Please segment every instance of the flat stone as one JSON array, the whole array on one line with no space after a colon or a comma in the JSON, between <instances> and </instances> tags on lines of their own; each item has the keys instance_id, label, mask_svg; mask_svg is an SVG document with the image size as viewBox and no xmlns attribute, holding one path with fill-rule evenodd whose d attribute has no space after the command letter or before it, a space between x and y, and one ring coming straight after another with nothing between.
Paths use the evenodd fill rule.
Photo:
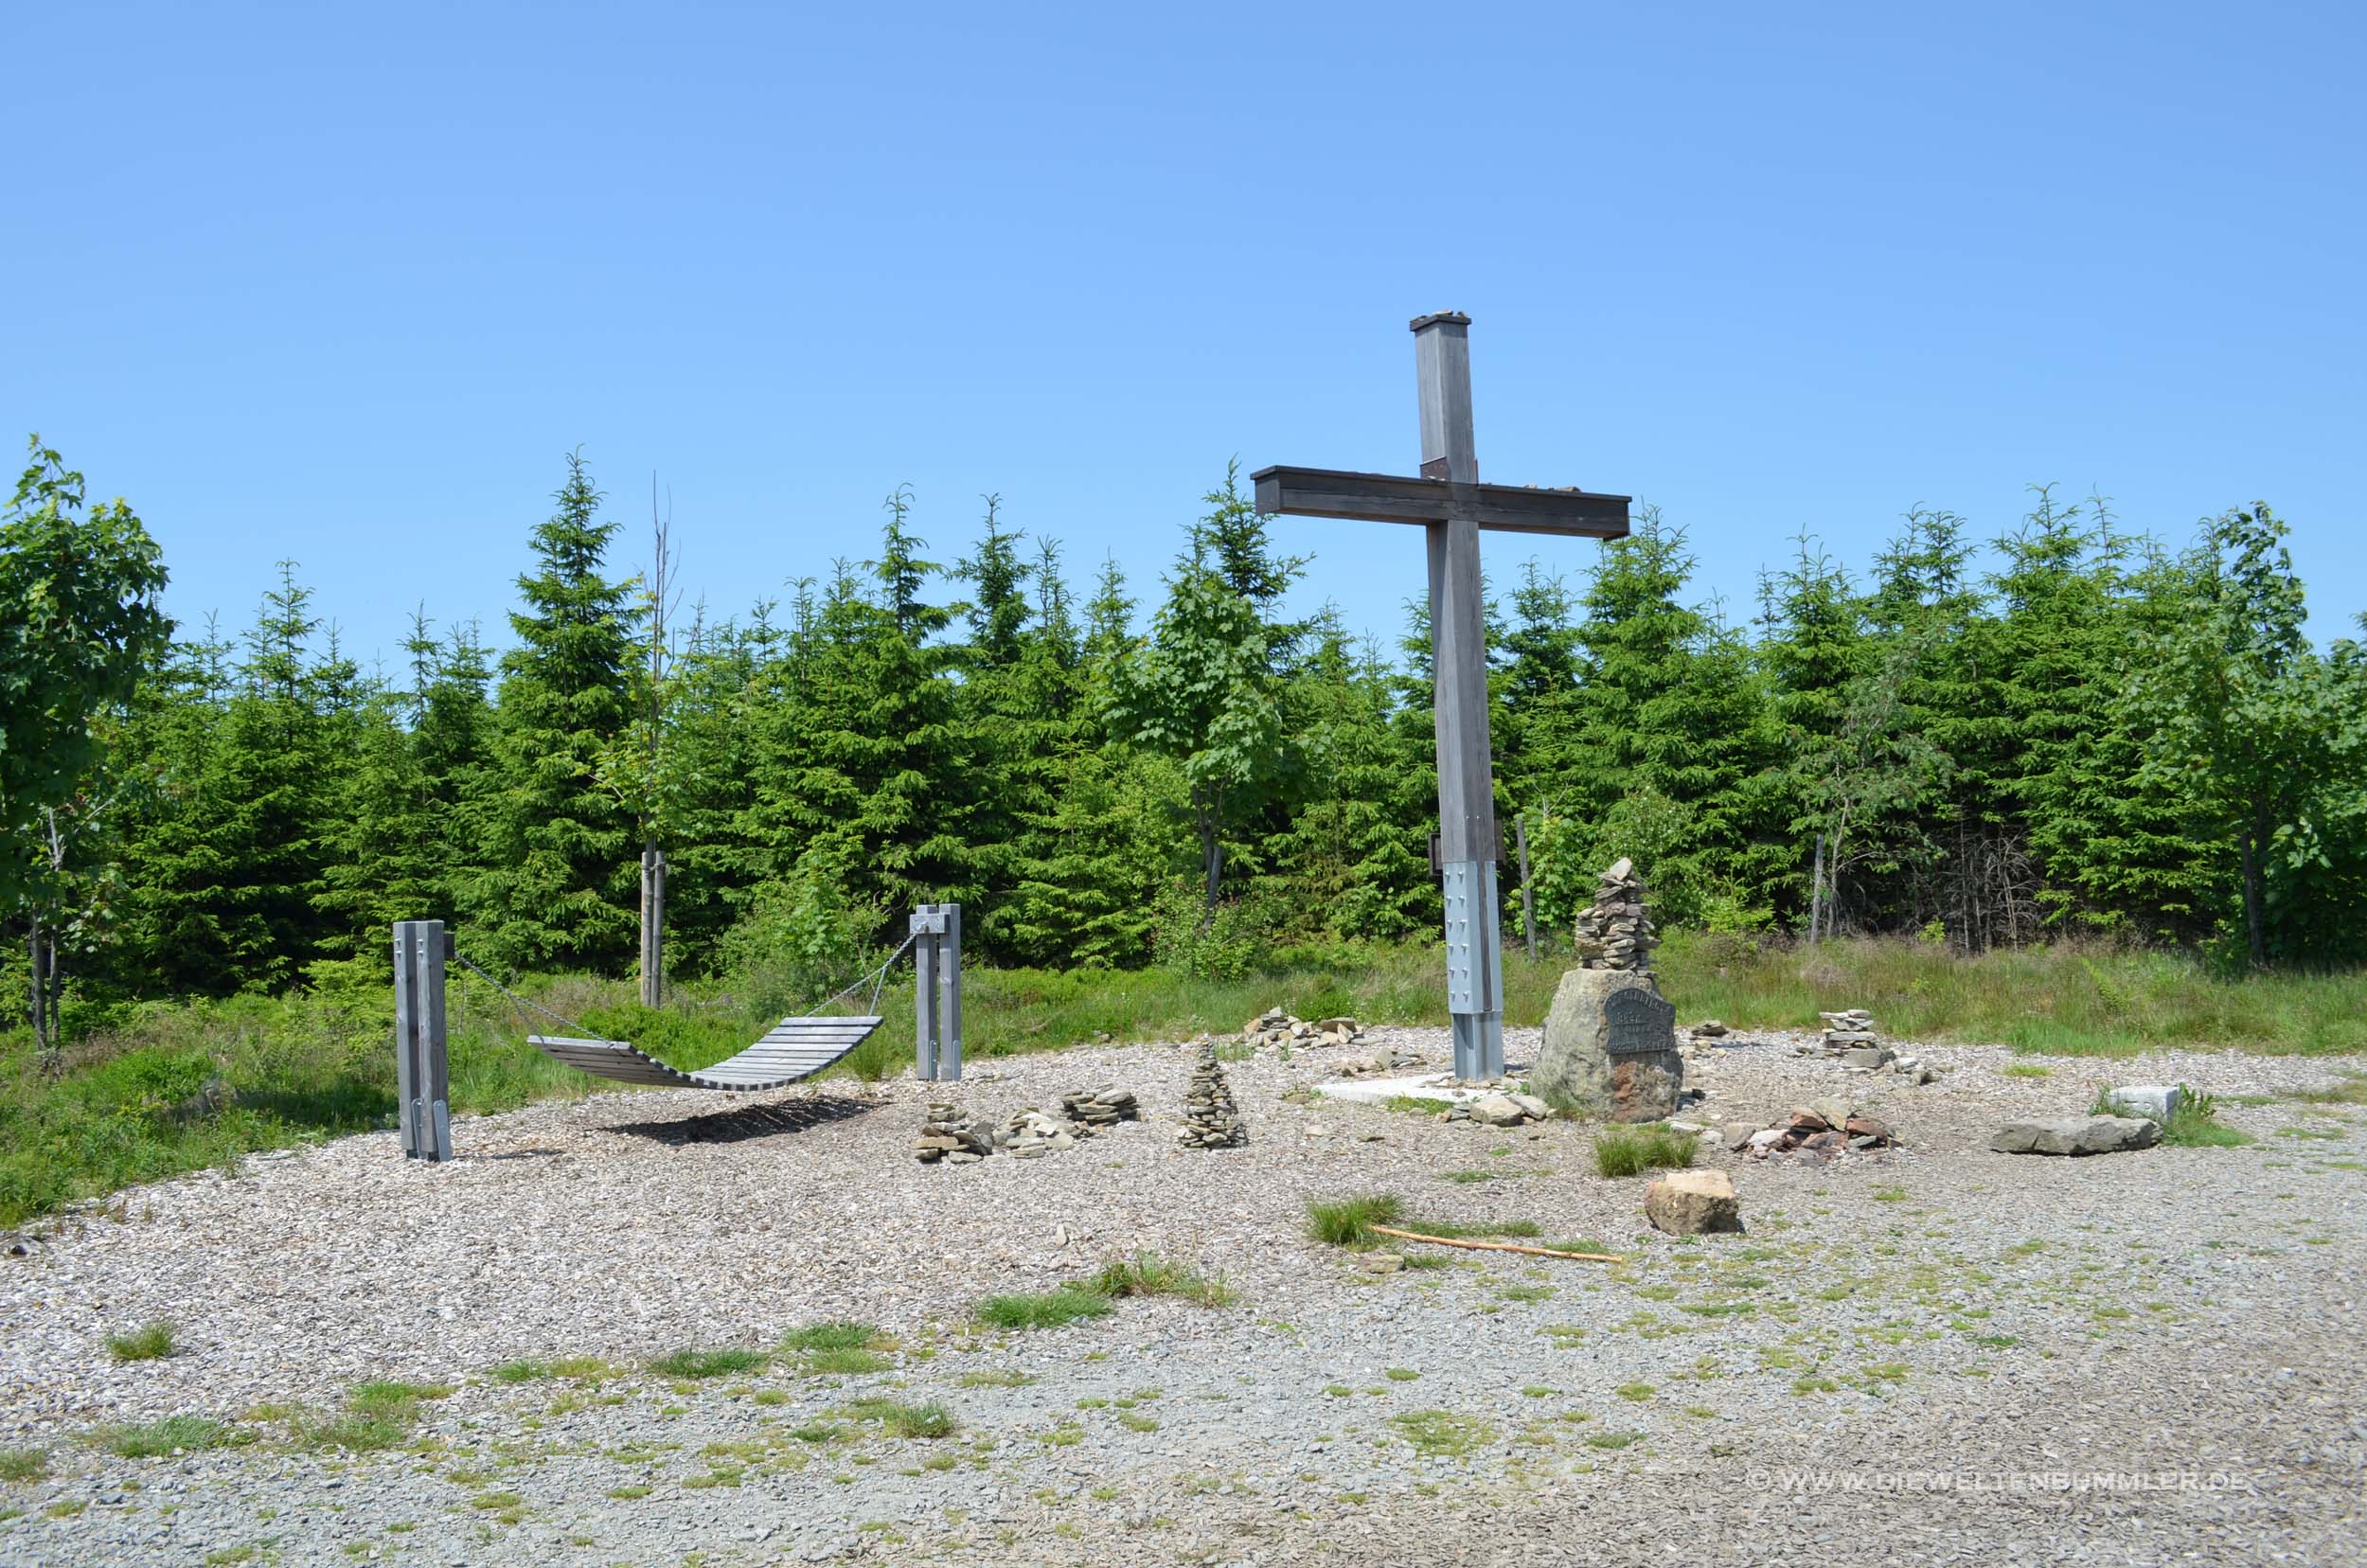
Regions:
<instances>
[{"instance_id":1,"label":"flat stone","mask_svg":"<svg viewBox=\"0 0 2367 1568\"><path fill-rule=\"evenodd\" d=\"M1746 1122L1729 1122L1721 1129L1721 1138L1726 1148L1731 1150L1739 1150L1748 1145L1758 1129Z\"/></svg>"},{"instance_id":2,"label":"flat stone","mask_svg":"<svg viewBox=\"0 0 2367 1568\"><path fill-rule=\"evenodd\" d=\"M1376 1274L1395 1274L1404 1268L1405 1258L1400 1255L1384 1252L1368 1254L1361 1260L1359 1266L1363 1272Z\"/></svg>"},{"instance_id":3,"label":"flat stone","mask_svg":"<svg viewBox=\"0 0 2367 1568\"><path fill-rule=\"evenodd\" d=\"M2052 1154L2075 1156L2145 1149L2160 1142L2161 1125L2143 1117L2086 1116L2010 1122L1992 1137L1988 1148L1998 1152Z\"/></svg>"},{"instance_id":4,"label":"flat stone","mask_svg":"<svg viewBox=\"0 0 2367 1568\"><path fill-rule=\"evenodd\" d=\"M1502 1127L1516 1127L1527 1119L1528 1113L1508 1095L1501 1093L1490 1093L1471 1104L1471 1114L1473 1118L1491 1126Z\"/></svg>"},{"instance_id":5,"label":"flat stone","mask_svg":"<svg viewBox=\"0 0 2367 1568\"><path fill-rule=\"evenodd\" d=\"M1738 1197L1728 1175L1718 1170L1680 1170L1650 1184L1646 1192L1645 1212L1647 1221L1657 1229L1676 1235L1742 1232Z\"/></svg>"},{"instance_id":6,"label":"flat stone","mask_svg":"<svg viewBox=\"0 0 2367 1568\"><path fill-rule=\"evenodd\" d=\"M1854 1046L1843 1053L1841 1059L1843 1067L1871 1071L1889 1065L1895 1054L1887 1047L1877 1045Z\"/></svg>"}]
</instances>

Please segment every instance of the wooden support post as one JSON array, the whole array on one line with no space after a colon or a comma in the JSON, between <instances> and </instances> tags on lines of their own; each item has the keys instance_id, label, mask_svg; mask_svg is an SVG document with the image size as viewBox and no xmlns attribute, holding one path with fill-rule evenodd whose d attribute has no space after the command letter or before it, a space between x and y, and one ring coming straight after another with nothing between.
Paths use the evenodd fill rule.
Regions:
<instances>
[{"instance_id":1,"label":"wooden support post","mask_svg":"<svg viewBox=\"0 0 2367 1568\"><path fill-rule=\"evenodd\" d=\"M654 1009L661 1004L663 992L662 947L667 864L663 851L652 848L642 852L640 973L641 1005Z\"/></svg>"},{"instance_id":2,"label":"wooden support post","mask_svg":"<svg viewBox=\"0 0 2367 1568\"><path fill-rule=\"evenodd\" d=\"M445 1007L447 936L444 921L399 921L393 932L397 1001L397 1064L400 1131L405 1156L439 1162L453 1158L450 1130L447 1020Z\"/></svg>"},{"instance_id":3,"label":"wooden support post","mask_svg":"<svg viewBox=\"0 0 2367 1568\"><path fill-rule=\"evenodd\" d=\"M1538 941L1524 814L1516 814L1516 839L1521 887L1522 920L1527 953L1532 962L1538 957Z\"/></svg>"}]
</instances>

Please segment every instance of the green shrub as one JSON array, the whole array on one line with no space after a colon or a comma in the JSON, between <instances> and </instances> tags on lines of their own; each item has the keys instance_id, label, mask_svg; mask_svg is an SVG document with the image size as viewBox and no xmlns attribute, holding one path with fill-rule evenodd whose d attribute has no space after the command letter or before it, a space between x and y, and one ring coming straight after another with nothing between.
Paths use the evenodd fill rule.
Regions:
<instances>
[{"instance_id":1,"label":"green shrub","mask_svg":"<svg viewBox=\"0 0 2367 1568\"><path fill-rule=\"evenodd\" d=\"M116 1362L124 1363L169 1358L174 1351L176 1327L170 1321L156 1321L125 1333L106 1335L106 1347Z\"/></svg>"},{"instance_id":2,"label":"green shrub","mask_svg":"<svg viewBox=\"0 0 2367 1568\"><path fill-rule=\"evenodd\" d=\"M1598 1172L1608 1178L1627 1177L1658 1168L1679 1168L1690 1166L1699 1147L1698 1137L1658 1123L1628 1126L1607 1126L1597 1136L1593 1153Z\"/></svg>"}]
</instances>

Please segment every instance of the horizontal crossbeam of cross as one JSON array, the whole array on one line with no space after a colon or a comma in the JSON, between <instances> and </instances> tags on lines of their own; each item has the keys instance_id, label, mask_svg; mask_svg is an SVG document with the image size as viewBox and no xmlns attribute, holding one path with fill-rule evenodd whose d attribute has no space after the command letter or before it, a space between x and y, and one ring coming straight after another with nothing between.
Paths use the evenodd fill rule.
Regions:
<instances>
[{"instance_id":1,"label":"horizontal crossbeam of cross","mask_svg":"<svg viewBox=\"0 0 2367 1568\"><path fill-rule=\"evenodd\" d=\"M1260 513L1424 524L1469 519L1482 529L1598 539L1620 539L1628 535L1630 497L1566 489L1546 489L1277 466L1254 473L1255 504Z\"/></svg>"}]
</instances>

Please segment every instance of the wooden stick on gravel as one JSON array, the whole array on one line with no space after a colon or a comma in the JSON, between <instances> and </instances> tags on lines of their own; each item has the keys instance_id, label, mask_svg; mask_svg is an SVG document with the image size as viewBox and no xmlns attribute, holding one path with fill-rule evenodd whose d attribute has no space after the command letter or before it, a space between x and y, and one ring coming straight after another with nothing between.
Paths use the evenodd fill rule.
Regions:
<instances>
[{"instance_id":1,"label":"wooden stick on gravel","mask_svg":"<svg viewBox=\"0 0 2367 1568\"><path fill-rule=\"evenodd\" d=\"M1624 1257L1616 1255L1566 1251L1504 1242L1448 1238L1424 1234L1375 1224L1368 1227L1373 1233L1418 1242L1475 1250L1490 1250L1575 1260L1614 1263L1624 1263Z\"/></svg>"}]
</instances>

